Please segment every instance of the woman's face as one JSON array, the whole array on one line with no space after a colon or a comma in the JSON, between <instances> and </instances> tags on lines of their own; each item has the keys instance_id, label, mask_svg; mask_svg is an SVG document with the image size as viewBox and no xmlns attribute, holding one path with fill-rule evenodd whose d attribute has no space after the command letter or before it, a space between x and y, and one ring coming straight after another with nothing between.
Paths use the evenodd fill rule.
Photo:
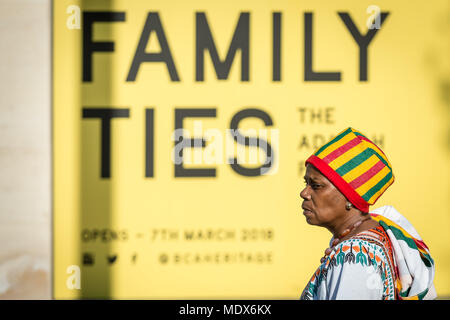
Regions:
<instances>
[{"instance_id":1,"label":"woman's face","mask_svg":"<svg viewBox=\"0 0 450 320\"><path fill-rule=\"evenodd\" d=\"M339 221L345 217L346 213L345 207L347 200L337 188L311 164L307 164L305 179L306 187L301 191L300 195L303 200L302 206L307 222L312 225L316 225L326 227L332 227L339 223Z\"/></svg>"}]
</instances>

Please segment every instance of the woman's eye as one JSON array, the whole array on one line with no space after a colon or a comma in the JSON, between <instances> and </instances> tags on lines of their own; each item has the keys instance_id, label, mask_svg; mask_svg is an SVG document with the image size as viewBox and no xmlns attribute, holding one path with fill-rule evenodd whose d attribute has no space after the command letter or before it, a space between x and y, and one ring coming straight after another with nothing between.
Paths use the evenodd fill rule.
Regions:
<instances>
[{"instance_id":1,"label":"woman's eye","mask_svg":"<svg viewBox=\"0 0 450 320\"><path fill-rule=\"evenodd\" d=\"M310 185L312 189L315 189L313 190L320 188L320 184L315 183L307 184L309 183L305 180L304 182L303 180L304 185Z\"/></svg>"}]
</instances>

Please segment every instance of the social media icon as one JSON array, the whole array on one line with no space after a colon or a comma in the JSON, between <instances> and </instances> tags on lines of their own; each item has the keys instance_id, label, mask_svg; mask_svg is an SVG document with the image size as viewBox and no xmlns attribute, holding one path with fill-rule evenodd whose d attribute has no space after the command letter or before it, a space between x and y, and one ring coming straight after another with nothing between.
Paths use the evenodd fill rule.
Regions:
<instances>
[{"instance_id":1,"label":"social media icon","mask_svg":"<svg viewBox=\"0 0 450 320\"><path fill-rule=\"evenodd\" d=\"M83 265L93 265L95 262L94 255L91 253L84 253L83 256Z\"/></svg>"},{"instance_id":2,"label":"social media icon","mask_svg":"<svg viewBox=\"0 0 450 320\"><path fill-rule=\"evenodd\" d=\"M108 263L111 265L115 263L117 259L117 255L108 255L107 258Z\"/></svg>"}]
</instances>

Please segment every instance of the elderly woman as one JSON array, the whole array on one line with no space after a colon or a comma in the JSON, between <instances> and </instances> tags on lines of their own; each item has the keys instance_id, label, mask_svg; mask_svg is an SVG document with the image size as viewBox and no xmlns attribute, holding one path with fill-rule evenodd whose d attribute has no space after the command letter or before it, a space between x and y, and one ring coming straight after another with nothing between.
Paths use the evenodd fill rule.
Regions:
<instances>
[{"instance_id":1,"label":"elderly woman","mask_svg":"<svg viewBox=\"0 0 450 320\"><path fill-rule=\"evenodd\" d=\"M307 223L327 228L333 236L319 266L302 293L301 299L371 299L380 300L409 299L435 299L436 293L433 285L434 271L434 263L426 246L410 223L390 205L369 212L369 205L373 205L394 180L391 165L385 155L375 144L362 134L352 128L348 128L321 147L306 160L305 187L300 195L303 200L302 206Z\"/></svg>"}]
</instances>

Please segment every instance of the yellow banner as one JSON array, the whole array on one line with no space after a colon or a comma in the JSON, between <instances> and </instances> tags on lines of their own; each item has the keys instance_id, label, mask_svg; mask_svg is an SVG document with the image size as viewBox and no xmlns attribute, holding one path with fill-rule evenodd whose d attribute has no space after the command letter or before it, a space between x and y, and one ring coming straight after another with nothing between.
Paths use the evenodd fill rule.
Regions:
<instances>
[{"instance_id":1,"label":"yellow banner","mask_svg":"<svg viewBox=\"0 0 450 320\"><path fill-rule=\"evenodd\" d=\"M396 181L374 207L391 204L411 221L429 247L437 269L435 284L439 296L450 295L449 136L449 1L368 1L166 1L65 1L53 1L53 27L54 297L59 298L257 298L278 298L297 299L318 264L331 235L325 230L307 224L300 208L305 159L332 136L350 126L364 133L382 148L392 164Z\"/></svg>"}]
</instances>

